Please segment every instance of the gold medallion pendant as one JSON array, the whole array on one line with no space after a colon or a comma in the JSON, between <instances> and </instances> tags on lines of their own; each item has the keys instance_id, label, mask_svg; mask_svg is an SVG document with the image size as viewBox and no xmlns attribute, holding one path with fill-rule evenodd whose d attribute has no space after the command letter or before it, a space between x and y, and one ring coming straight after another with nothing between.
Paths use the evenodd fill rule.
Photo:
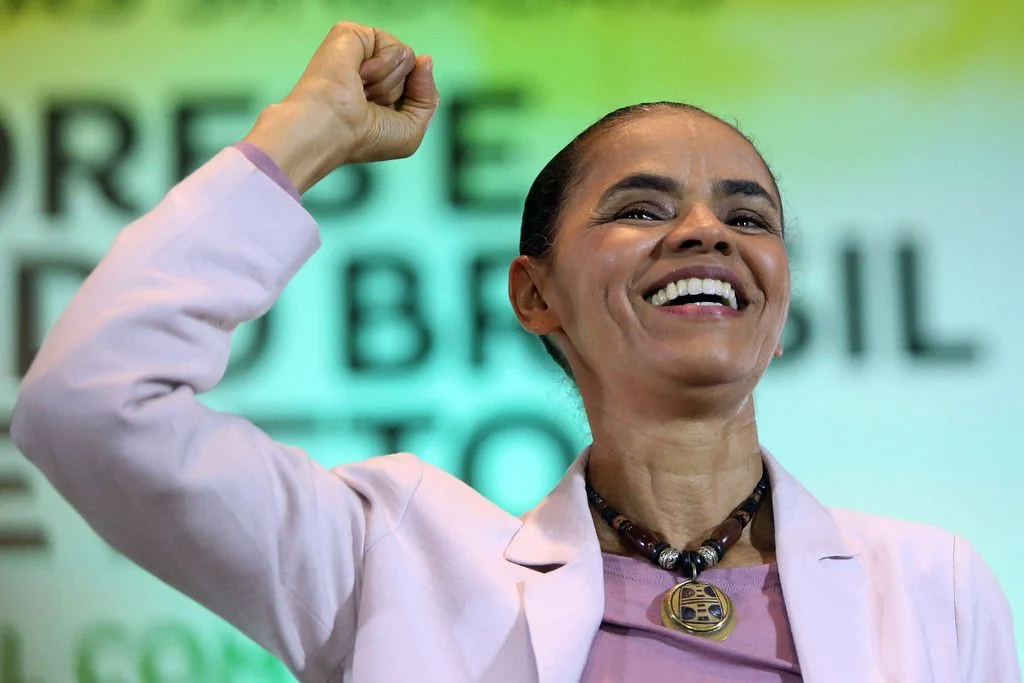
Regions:
<instances>
[{"instance_id":1,"label":"gold medallion pendant","mask_svg":"<svg viewBox=\"0 0 1024 683\"><path fill-rule=\"evenodd\" d=\"M702 581L691 579L678 584L663 597L661 608L662 625L679 631L716 641L724 640L731 634L736 625L735 610L729 597L718 587Z\"/></svg>"}]
</instances>

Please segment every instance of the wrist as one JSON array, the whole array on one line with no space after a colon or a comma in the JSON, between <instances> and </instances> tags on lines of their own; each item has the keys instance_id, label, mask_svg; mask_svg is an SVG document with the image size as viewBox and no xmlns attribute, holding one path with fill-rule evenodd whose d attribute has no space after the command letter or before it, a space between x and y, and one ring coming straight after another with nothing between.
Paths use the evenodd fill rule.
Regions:
<instances>
[{"instance_id":1,"label":"wrist","mask_svg":"<svg viewBox=\"0 0 1024 683\"><path fill-rule=\"evenodd\" d=\"M333 169L345 162L347 155L343 147L338 149L339 144L336 125L332 126L325 115L312 111L310 107L296 106L286 101L268 107L261 112L255 125L243 141L255 146L272 160L281 172L294 186L301 195Z\"/></svg>"}]
</instances>

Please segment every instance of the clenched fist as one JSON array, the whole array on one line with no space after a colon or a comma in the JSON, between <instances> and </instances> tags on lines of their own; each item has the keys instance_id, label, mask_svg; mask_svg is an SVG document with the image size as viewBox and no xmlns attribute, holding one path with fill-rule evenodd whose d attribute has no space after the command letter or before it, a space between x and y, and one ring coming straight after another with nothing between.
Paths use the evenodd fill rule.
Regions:
<instances>
[{"instance_id":1,"label":"clenched fist","mask_svg":"<svg viewBox=\"0 0 1024 683\"><path fill-rule=\"evenodd\" d=\"M376 161L407 157L418 148L439 102L439 95L433 78L431 58L424 56L417 57L413 50L389 34L373 28L351 23L339 23L333 27L313 57L299 81L285 99L263 111L245 141L254 144L270 156L302 193L342 164Z\"/></svg>"}]
</instances>

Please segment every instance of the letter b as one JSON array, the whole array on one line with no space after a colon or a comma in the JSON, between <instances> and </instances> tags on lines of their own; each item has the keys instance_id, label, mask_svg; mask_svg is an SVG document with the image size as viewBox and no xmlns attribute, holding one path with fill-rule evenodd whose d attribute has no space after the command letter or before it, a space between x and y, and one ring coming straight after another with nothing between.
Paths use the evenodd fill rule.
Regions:
<instances>
[{"instance_id":1,"label":"letter b","mask_svg":"<svg viewBox=\"0 0 1024 683\"><path fill-rule=\"evenodd\" d=\"M394 374L414 368L423 363L430 354L433 338L423 316L418 278L411 264L394 254L381 254L354 259L343 272L346 297L347 327L344 343L345 361L355 372L375 374Z\"/></svg>"}]
</instances>

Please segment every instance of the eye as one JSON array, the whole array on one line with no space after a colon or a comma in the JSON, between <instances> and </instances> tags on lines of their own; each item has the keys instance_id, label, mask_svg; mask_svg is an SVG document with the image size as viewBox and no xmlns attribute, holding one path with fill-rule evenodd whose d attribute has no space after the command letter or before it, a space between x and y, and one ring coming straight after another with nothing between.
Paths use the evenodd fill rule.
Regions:
<instances>
[{"instance_id":1,"label":"eye","mask_svg":"<svg viewBox=\"0 0 1024 683\"><path fill-rule=\"evenodd\" d=\"M672 217L671 213L659 207L646 204L641 204L628 207L616 213L613 218L615 220L627 220L644 222L666 220L670 220Z\"/></svg>"},{"instance_id":2,"label":"eye","mask_svg":"<svg viewBox=\"0 0 1024 683\"><path fill-rule=\"evenodd\" d=\"M747 212L741 212L732 215L725 221L727 225L746 230L772 232L776 232L773 226L759 215Z\"/></svg>"}]
</instances>

